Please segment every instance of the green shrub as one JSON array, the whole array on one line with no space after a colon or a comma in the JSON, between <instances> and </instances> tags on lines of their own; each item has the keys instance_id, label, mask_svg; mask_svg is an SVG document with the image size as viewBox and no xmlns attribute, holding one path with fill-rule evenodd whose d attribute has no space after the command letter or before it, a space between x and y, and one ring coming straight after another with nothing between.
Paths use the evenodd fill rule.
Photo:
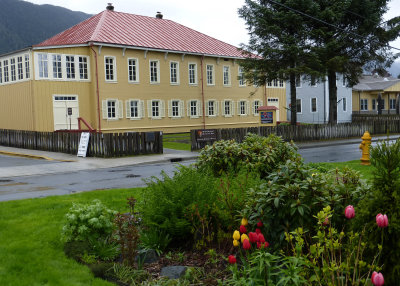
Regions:
<instances>
[{"instance_id":1,"label":"green shrub","mask_svg":"<svg viewBox=\"0 0 400 286\"><path fill-rule=\"evenodd\" d=\"M393 144L384 141L379 143L376 147L371 147L371 163L374 168L373 175L372 186L366 198L360 202L359 206L356 210L356 220L354 226L356 230L359 230L362 221L369 221L366 227L366 233L368 240L368 245L371 250L378 244L383 244L384 248L379 262L383 265L383 273L385 277L385 285L398 285L398 279L400 276L400 178L400 141L397 141ZM389 221L389 227L384 229L378 228L374 218L378 213L387 214ZM368 252L370 259L375 254L372 250Z\"/></svg>"},{"instance_id":2,"label":"green shrub","mask_svg":"<svg viewBox=\"0 0 400 286\"><path fill-rule=\"evenodd\" d=\"M141 232L140 236L141 242L141 246L145 249L152 249L156 251L158 255L161 255L165 250L168 246L171 241L171 237L166 233L158 229L154 228L150 228Z\"/></svg>"},{"instance_id":3,"label":"green shrub","mask_svg":"<svg viewBox=\"0 0 400 286\"><path fill-rule=\"evenodd\" d=\"M294 231L296 228L301 227L308 231L314 229L314 222L313 215L326 205L330 205L335 210L342 212L348 204L355 204L362 197L365 192L365 186L356 172L346 169L343 173L337 170L333 170L327 173L320 173L299 161L287 161L286 164L282 165L275 171L269 174L266 178L267 182L256 188L249 189L247 193L245 206L242 212L243 216L249 219L249 223L254 226L260 219L264 224L268 238L273 244L275 250L284 247L284 233ZM337 218L335 222L340 227L344 222L344 218Z\"/></svg>"},{"instance_id":4,"label":"green shrub","mask_svg":"<svg viewBox=\"0 0 400 286\"><path fill-rule=\"evenodd\" d=\"M66 216L66 222L62 229L62 236L65 241L83 241L96 240L100 238L107 238L112 234L113 228L113 222L116 211L106 208L99 200L95 200L90 204L73 204Z\"/></svg>"},{"instance_id":5,"label":"green shrub","mask_svg":"<svg viewBox=\"0 0 400 286\"><path fill-rule=\"evenodd\" d=\"M301 159L294 144L284 142L282 138L273 134L266 137L259 136L254 134L248 134L242 143L237 143L233 140L227 141L217 141L211 146L207 146L201 150L197 163L198 169L210 169L216 177L225 172L237 173L242 168L259 173L261 179L276 169L279 165L284 163L288 160L296 161Z\"/></svg>"}]
</instances>

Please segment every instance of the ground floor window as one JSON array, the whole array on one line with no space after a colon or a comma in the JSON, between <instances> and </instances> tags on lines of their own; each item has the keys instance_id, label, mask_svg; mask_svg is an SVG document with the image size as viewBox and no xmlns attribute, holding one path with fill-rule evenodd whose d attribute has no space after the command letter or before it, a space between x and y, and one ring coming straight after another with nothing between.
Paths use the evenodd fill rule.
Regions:
<instances>
[{"instance_id":1,"label":"ground floor window","mask_svg":"<svg viewBox=\"0 0 400 286\"><path fill-rule=\"evenodd\" d=\"M296 99L296 112L301 114L302 112L302 100L300 99Z\"/></svg>"},{"instance_id":2,"label":"ground floor window","mask_svg":"<svg viewBox=\"0 0 400 286\"><path fill-rule=\"evenodd\" d=\"M233 101L231 100L224 100L223 103L223 107L222 105L223 110L223 114L225 117L229 117L233 116L234 112L233 114Z\"/></svg>"},{"instance_id":3,"label":"ground floor window","mask_svg":"<svg viewBox=\"0 0 400 286\"><path fill-rule=\"evenodd\" d=\"M390 98L389 103L390 106L388 107L392 110L395 110L396 108L396 99L391 99Z\"/></svg>"},{"instance_id":4,"label":"ground floor window","mask_svg":"<svg viewBox=\"0 0 400 286\"><path fill-rule=\"evenodd\" d=\"M181 118L183 116L184 108L184 102L181 100L170 100L169 103L168 109L169 117L177 118Z\"/></svg>"},{"instance_id":5,"label":"ground floor window","mask_svg":"<svg viewBox=\"0 0 400 286\"><path fill-rule=\"evenodd\" d=\"M258 109L262 104L260 100L254 100L253 103L253 115L255 116L259 116L259 112Z\"/></svg>"},{"instance_id":6,"label":"ground floor window","mask_svg":"<svg viewBox=\"0 0 400 286\"><path fill-rule=\"evenodd\" d=\"M112 120L116 120L120 118L123 118L123 106L122 101L115 99L107 99L102 101L102 107L103 119Z\"/></svg>"},{"instance_id":7,"label":"ground floor window","mask_svg":"<svg viewBox=\"0 0 400 286\"><path fill-rule=\"evenodd\" d=\"M201 105L199 100L191 100L189 101L188 102L187 110L188 112L188 116L190 116L192 118L198 118L201 114Z\"/></svg>"},{"instance_id":8,"label":"ground floor window","mask_svg":"<svg viewBox=\"0 0 400 286\"><path fill-rule=\"evenodd\" d=\"M363 111L367 111L368 109L368 99L360 99L360 110ZM373 106L375 106L374 104Z\"/></svg>"},{"instance_id":9,"label":"ground floor window","mask_svg":"<svg viewBox=\"0 0 400 286\"><path fill-rule=\"evenodd\" d=\"M132 119L139 119L143 118L144 114L144 105L143 101L136 99L126 100L126 117Z\"/></svg>"},{"instance_id":10,"label":"ground floor window","mask_svg":"<svg viewBox=\"0 0 400 286\"><path fill-rule=\"evenodd\" d=\"M248 102L244 100L242 100L238 102L238 114L242 116L247 116L248 114Z\"/></svg>"},{"instance_id":11,"label":"ground floor window","mask_svg":"<svg viewBox=\"0 0 400 286\"><path fill-rule=\"evenodd\" d=\"M311 112L317 112L317 98L311 98Z\"/></svg>"},{"instance_id":12,"label":"ground floor window","mask_svg":"<svg viewBox=\"0 0 400 286\"><path fill-rule=\"evenodd\" d=\"M163 117L165 117L165 110L164 101L160 100L148 100L148 116L153 119L160 119Z\"/></svg>"}]
</instances>

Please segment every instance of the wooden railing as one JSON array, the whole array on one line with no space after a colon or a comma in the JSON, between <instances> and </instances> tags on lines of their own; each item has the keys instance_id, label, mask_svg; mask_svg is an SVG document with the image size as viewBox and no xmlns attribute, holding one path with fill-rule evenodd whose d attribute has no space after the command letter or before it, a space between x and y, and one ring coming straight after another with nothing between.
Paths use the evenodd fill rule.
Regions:
<instances>
[{"instance_id":1,"label":"wooden railing","mask_svg":"<svg viewBox=\"0 0 400 286\"><path fill-rule=\"evenodd\" d=\"M88 147L87 156L100 157L117 157L134 155L153 154L159 154L163 153L162 132L145 132L141 133L135 132L130 132L126 133L91 133ZM39 132L31 131L9 130L0 129L0 145L20 148L58 152L73 154L77 154L79 143L81 133L77 132L73 133L67 132Z\"/></svg>"}]
</instances>

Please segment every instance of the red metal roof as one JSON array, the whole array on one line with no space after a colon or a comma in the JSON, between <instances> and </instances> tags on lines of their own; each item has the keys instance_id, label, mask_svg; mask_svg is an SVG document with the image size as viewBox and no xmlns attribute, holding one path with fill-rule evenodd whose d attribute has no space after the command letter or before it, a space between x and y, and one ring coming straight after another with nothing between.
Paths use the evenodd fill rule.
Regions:
<instances>
[{"instance_id":1,"label":"red metal roof","mask_svg":"<svg viewBox=\"0 0 400 286\"><path fill-rule=\"evenodd\" d=\"M43 47L72 45L94 43L112 44L135 47L173 51L199 54L220 56L242 58L244 57L237 47L233 46L189 28L170 20L130 14L119 12L106 10L45 41L33 47Z\"/></svg>"}]
</instances>

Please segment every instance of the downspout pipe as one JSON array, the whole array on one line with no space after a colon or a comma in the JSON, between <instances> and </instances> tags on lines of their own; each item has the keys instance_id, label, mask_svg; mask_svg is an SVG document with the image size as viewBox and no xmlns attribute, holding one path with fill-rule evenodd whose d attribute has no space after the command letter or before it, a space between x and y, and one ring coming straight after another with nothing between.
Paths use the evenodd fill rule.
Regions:
<instances>
[{"instance_id":1,"label":"downspout pipe","mask_svg":"<svg viewBox=\"0 0 400 286\"><path fill-rule=\"evenodd\" d=\"M99 87L98 70L98 61L97 52L94 50L93 45L91 42L90 47L93 52L94 52L95 58L96 76L96 88L97 102L97 106L98 124L98 132L101 133L102 133L101 129L101 125L100 108L100 102Z\"/></svg>"},{"instance_id":2,"label":"downspout pipe","mask_svg":"<svg viewBox=\"0 0 400 286\"><path fill-rule=\"evenodd\" d=\"M206 125L205 118L206 117L205 110L205 104L204 87L204 78L203 67L204 55L202 55L201 58L201 85L202 103L202 111L203 117L202 115L203 120L202 120L203 125L203 129L206 129Z\"/></svg>"}]
</instances>

